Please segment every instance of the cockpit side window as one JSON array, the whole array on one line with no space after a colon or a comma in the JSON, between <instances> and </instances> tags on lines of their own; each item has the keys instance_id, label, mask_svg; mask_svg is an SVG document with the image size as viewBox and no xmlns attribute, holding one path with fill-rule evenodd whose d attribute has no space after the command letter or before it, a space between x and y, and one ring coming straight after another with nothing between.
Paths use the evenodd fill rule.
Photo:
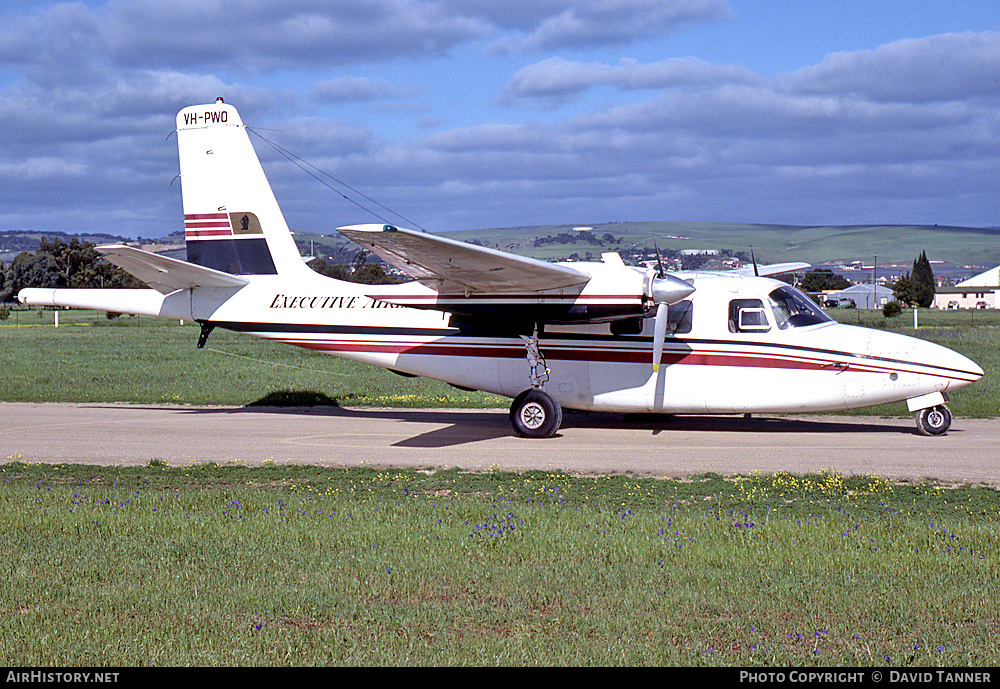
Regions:
<instances>
[{"instance_id":1,"label":"cockpit side window","mask_svg":"<svg viewBox=\"0 0 1000 689\"><path fill-rule=\"evenodd\" d=\"M782 329L801 327L823 323L834 320L819 308L809 297L799 290L790 286L782 286L772 291L769 296L777 326Z\"/></svg>"},{"instance_id":2,"label":"cockpit side window","mask_svg":"<svg viewBox=\"0 0 1000 689\"><path fill-rule=\"evenodd\" d=\"M767 332L770 328L763 302L758 299L736 299L729 302L729 332Z\"/></svg>"}]
</instances>

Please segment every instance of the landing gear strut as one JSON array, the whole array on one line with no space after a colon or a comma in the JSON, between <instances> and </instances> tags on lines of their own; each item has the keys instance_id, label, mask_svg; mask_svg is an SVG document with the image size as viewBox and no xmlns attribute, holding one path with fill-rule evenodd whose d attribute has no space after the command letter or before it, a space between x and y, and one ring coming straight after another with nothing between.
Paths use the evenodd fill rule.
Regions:
<instances>
[{"instance_id":1,"label":"landing gear strut","mask_svg":"<svg viewBox=\"0 0 1000 689\"><path fill-rule=\"evenodd\" d=\"M949 409L944 405L939 405L919 410L915 414L915 419L918 430L921 434L931 436L942 435L949 429L952 421L952 416Z\"/></svg>"},{"instance_id":2,"label":"landing gear strut","mask_svg":"<svg viewBox=\"0 0 1000 689\"><path fill-rule=\"evenodd\" d=\"M549 370L546 365L545 360L538 347L538 329L537 324L531 336L522 336L526 349L526 354L530 368L529 373L529 382L532 387L520 393L514 400L511 406L509 415L510 423L517 434L523 437L534 438L545 438L553 436L562 424L562 409L556 400L542 389L549 376Z\"/></svg>"}]
</instances>

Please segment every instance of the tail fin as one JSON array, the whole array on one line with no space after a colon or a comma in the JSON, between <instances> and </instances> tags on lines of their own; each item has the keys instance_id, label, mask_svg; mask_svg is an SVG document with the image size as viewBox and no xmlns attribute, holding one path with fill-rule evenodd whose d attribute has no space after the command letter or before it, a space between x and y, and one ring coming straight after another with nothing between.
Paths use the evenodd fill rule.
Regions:
<instances>
[{"instance_id":1,"label":"tail fin","mask_svg":"<svg viewBox=\"0 0 1000 689\"><path fill-rule=\"evenodd\" d=\"M176 119L182 191L187 259L191 263L236 275L264 275L300 271L305 267L238 113L234 107L224 104L220 97L215 104L186 107L179 112Z\"/></svg>"}]
</instances>

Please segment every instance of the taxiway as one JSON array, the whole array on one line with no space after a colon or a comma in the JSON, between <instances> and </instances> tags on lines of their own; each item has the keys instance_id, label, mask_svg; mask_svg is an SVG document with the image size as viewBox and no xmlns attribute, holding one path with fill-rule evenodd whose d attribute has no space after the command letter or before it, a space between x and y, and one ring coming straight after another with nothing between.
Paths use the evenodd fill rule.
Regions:
<instances>
[{"instance_id":1,"label":"taxiway","mask_svg":"<svg viewBox=\"0 0 1000 689\"><path fill-rule=\"evenodd\" d=\"M740 417L635 417L567 412L557 438L531 441L513 436L504 411L399 409L197 407L101 404L37 404L1 403L0 418L5 420L0 449L0 461L142 465L158 460L173 465L208 462L258 464L267 462L346 466L536 470L594 473L628 472L645 475L686 476L712 472L724 475L779 472L808 473L824 470L847 475L875 475L889 479L934 480L1000 485L996 462L1000 452L1000 419L956 419L951 430L942 438L917 435L912 419L844 416Z\"/></svg>"}]
</instances>

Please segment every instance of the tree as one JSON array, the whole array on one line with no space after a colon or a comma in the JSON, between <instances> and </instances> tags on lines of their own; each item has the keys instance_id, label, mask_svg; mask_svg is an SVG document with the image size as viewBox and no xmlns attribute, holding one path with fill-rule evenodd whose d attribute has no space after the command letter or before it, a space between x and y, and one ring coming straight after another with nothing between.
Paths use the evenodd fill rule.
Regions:
<instances>
[{"instance_id":1,"label":"tree","mask_svg":"<svg viewBox=\"0 0 1000 689\"><path fill-rule=\"evenodd\" d=\"M924 251L913 263L912 270L902 277L897 282L894 289L894 295L897 300L912 307L929 307L933 301L936 287L932 269Z\"/></svg>"},{"instance_id":2,"label":"tree","mask_svg":"<svg viewBox=\"0 0 1000 689\"><path fill-rule=\"evenodd\" d=\"M922 307L929 307L933 302L936 285L932 269L924 251L920 256L913 264L912 275L918 291L918 304Z\"/></svg>"},{"instance_id":3,"label":"tree","mask_svg":"<svg viewBox=\"0 0 1000 689\"><path fill-rule=\"evenodd\" d=\"M51 241L42 237L38 250L33 254L23 251L15 257L0 279L0 301L11 301L19 290L26 287L57 288L137 288L145 286L132 276L104 259L95 249L94 244L73 238L68 243L58 237Z\"/></svg>"},{"instance_id":4,"label":"tree","mask_svg":"<svg viewBox=\"0 0 1000 689\"><path fill-rule=\"evenodd\" d=\"M851 286L850 281L828 269L816 269L818 270L807 271L804 275L800 287L807 292L820 292L828 290L842 290Z\"/></svg>"},{"instance_id":5,"label":"tree","mask_svg":"<svg viewBox=\"0 0 1000 689\"><path fill-rule=\"evenodd\" d=\"M897 301L890 301L885 304L882 309L883 316L890 318L899 316L902 311L902 305Z\"/></svg>"},{"instance_id":6,"label":"tree","mask_svg":"<svg viewBox=\"0 0 1000 689\"><path fill-rule=\"evenodd\" d=\"M367 252L360 252L351 266L343 264L331 264L322 259L316 259L309 264L310 268L321 274L338 280L369 284L385 284L398 283L399 281L386 273L382 265L367 260Z\"/></svg>"}]
</instances>

